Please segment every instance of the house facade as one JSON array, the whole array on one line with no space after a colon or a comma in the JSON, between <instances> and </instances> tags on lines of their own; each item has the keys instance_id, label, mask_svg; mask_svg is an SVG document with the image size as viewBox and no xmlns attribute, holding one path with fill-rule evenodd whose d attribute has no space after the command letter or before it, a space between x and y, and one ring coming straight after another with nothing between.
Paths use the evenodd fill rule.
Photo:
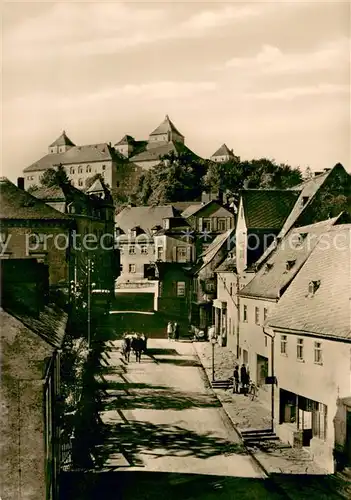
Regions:
<instances>
[{"instance_id":1,"label":"house facade","mask_svg":"<svg viewBox=\"0 0 351 500\"><path fill-rule=\"evenodd\" d=\"M276 411L275 429L280 438L295 446L303 446L307 448L318 463L331 473L339 463L350 463L351 455L351 431L350 412L351 380L350 357L351 353L350 308L350 281L351 225L337 225L322 235L303 267L303 272L299 272L267 321L267 327L274 340L274 366L277 383L275 402Z\"/></svg>"},{"instance_id":2,"label":"house facade","mask_svg":"<svg viewBox=\"0 0 351 500\"><path fill-rule=\"evenodd\" d=\"M48 265L50 270L50 285L60 287L67 288L69 279L69 261L67 257L67 251L69 247L70 236L74 226L74 221L66 214L58 211L15 185L6 178L0 178L0 200L1 246L0 259L13 259L34 258Z\"/></svg>"},{"instance_id":3,"label":"house facade","mask_svg":"<svg viewBox=\"0 0 351 500\"><path fill-rule=\"evenodd\" d=\"M67 315L55 305L50 302L45 292L48 288L48 276L46 266L30 259L13 259L1 261L2 299L0 314L2 345L2 373L1 396L2 415L0 421L3 450L1 468L1 484L2 498L25 498L29 500L59 500L59 476L61 455L60 430L60 412L58 403L60 392L60 351L63 342L67 320ZM46 278L41 281L44 276L42 268L46 268Z\"/></svg>"}]
</instances>

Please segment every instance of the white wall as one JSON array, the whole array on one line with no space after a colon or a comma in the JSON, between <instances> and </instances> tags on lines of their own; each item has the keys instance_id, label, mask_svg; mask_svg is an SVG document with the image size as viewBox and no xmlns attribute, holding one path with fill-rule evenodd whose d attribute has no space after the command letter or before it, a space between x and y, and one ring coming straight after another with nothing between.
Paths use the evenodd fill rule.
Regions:
<instances>
[{"instance_id":1,"label":"white wall","mask_svg":"<svg viewBox=\"0 0 351 500\"><path fill-rule=\"evenodd\" d=\"M238 214L237 224L236 229L236 260L238 273L241 274L247 266L247 228L245 220L242 199L240 199Z\"/></svg>"}]
</instances>

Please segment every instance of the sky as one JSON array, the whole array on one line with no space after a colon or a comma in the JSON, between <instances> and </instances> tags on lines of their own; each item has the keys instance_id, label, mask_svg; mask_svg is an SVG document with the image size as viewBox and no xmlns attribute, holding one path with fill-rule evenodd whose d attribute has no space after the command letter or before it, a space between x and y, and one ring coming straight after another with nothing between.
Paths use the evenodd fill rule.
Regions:
<instances>
[{"instance_id":1,"label":"sky","mask_svg":"<svg viewBox=\"0 0 351 500\"><path fill-rule=\"evenodd\" d=\"M48 145L64 130L76 145L104 142L116 143L125 133L144 140L168 114L185 138L187 146L201 156L208 157L224 142L242 159L266 157L284 163L318 171L340 162L350 171L350 50L351 22L349 2L295 2L145 2L7 2L2 5L2 174L14 180L24 168L46 154Z\"/></svg>"}]
</instances>

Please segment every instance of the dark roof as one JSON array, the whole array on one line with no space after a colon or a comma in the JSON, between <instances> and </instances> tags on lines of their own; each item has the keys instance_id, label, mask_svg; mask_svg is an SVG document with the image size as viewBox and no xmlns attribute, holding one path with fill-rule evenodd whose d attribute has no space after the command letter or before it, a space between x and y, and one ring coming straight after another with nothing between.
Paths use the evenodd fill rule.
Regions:
<instances>
[{"instance_id":1,"label":"dark roof","mask_svg":"<svg viewBox=\"0 0 351 500\"><path fill-rule=\"evenodd\" d=\"M306 334L317 334L323 336L351 339L351 324L350 311L351 289L350 285L351 267L351 225L337 225L321 236L320 243L316 245L303 267L303 271L298 273L296 277L271 314L268 323L270 327ZM320 283L314 294L309 294L309 285L313 280Z\"/></svg>"},{"instance_id":2,"label":"dark roof","mask_svg":"<svg viewBox=\"0 0 351 500\"><path fill-rule=\"evenodd\" d=\"M182 213L182 217L187 218L194 214L201 209L205 205L201 202L193 202L193 204L189 205Z\"/></svg>"},{"instance_id":3,"label":"dark roof","mask_svg":"<svg viewBox=\"0 0 351 500\"><path fill-rule=\"evenodd\" d=\"M210 157L225 156L230 156L234 157L234 155L232 151L228 148L226 144L224 144Z\"/></svg>"},{"instance_id":4,"label":"dark roof","mask_svg":"<svg viewBox=\"0 0 351 500\"><path fill-rule=\"evenodd\" d=\"M14 314L10 311L0 309L2 358L2 374L15 378L30 380L43 380L45 375L48 362L53 353L55 348L61 348L64 339L67 316L64 312L56 307L47 306L37 319L19 314Z\"/></svg>"},{"instance_id":5,"label":"dark roof","mask_svg":"<svg viewBox=\"0 0 351 500\"><path fill-rule=\"evenodd\" d=\"M236 259L232 257L228 258L216 268L215 272L232 272L236 273L237 271L236 263Z\"/></svg>"},{"instance_id":6,"label":"dark roof","mask_svg":"<svg viewBox=\"0 0 351 500\"><path fill-rule=\"evenodd\" d=\"M165 118L163 121L150 135L157 135L164 134L168 132L173 132L177 134L182 137L184 137L177 129L174 124L170 120L168 115L167 114Z\"/></svg>"},{"instance_id":7,"label":"dark roof","mask_svg":"<svg viewBox=\"0 0 351 500\"><path fill-rule=\"evenodd\" d=\"M281 229L286 219L290 213L295 203L299 193L295 191L285 190L246 189L241 191L241 197L243 205L246 224L248 229Z\"/></svg>"},{"instance_id":8,"label":"dark roof","mask_svg":"<svg viewBox=\"0 0 351 500\"><path fill-rule=\"evenodd\" d=\"M314 197L335 168L344 168L340 165L335 165L333 168L298 185L290 188L290 191L298 193L298 197L290 213L286 219L278 235L279 238L283 238L287 232L291 229L301 215L311 203ZM274 249L274 244L271 244L257 262L257 265L261 265L268 257Z\"/></svg>"},{"instance_id":9,"label":"dark roof","mask_svg":"<svg viewBox=\"0 0 351 500\"><path fill-rule=\"evenodd\" d=\"M69 221L70 217L56 210L34 196L16 186L6 178L0 178L0 219L19 219L26 220L30 219L43 220L65 220Z\"/></svg>"},{"instance_id":10,"label":"dark roof","mask_svg":"<svg viewBox=\"0 0 351 500\"><path fill-rule=\"evenodd\" d=\"M59 164L65 165L68 164L91 163L99 161L107 161L114 160L116 156L113 149L106 143L102 143L98 144L76 146L72 147L65 152L61 153L51 153L46 155L23 170L25 172L44 171Z\"/></svg>"},{"instance_id":11,"label":"dark roof","mask_svg":"<svg viewBox=\"0 0 351 500\"><path fill-rule=\"evenodd\" d=\"M333 218L325 221L291 230L279 244L276 250L268 260L265 266L262 266L251 282L246 285L240 292L241 296L263 297L273 299L277 299L284 293L285 289L298 273L317 243L320 235L326 232L337 222L337 218ZM287 264L289 261L294 263L291 268L287 271ZM295 244L299 240L299 244Z\"/></svg>"},{"instance_id":12,"label":"dark roof","mask_svg":"<svg viewBox=\"0 0 351 500\"><path fill-rule=\"evenodd\" d=\"M66 145L71 146L75 146L75 145L67 136L64 130L63 130L62 134L51 144L50 143L50 147L57 146L64 146Z\"/></svg>"},{"instance_id":13,"label":"dark roof","mask_svg":"<svg viewBox=\"0 0 351 500\"><path fill-rule=\"evenodd\" d=\"M129 144L134 144L135 140L132 136L128 135L125 135L120 141L115 144L115 146Z\"/></svg>"},{"instance_id":14,"label":"dark roof","mask_svg":"<svg viewBox=\"0 0 351 500\"><path fill-rule=\"evenodd\" d=\"M233 237L235 234L235 229L230 229L223 233L218 235L201 256L202 258L202 264L200 270L210 263L226 243L228 252L232 249L234 242Z\"/></svg>"},{"instance_id":15,"label":"dark roof","mask_svg":"<svg viewBox=\"0 0 351 500\"><path fill-rule=\"evenodd\" d=\"M147 234L152 234L152 229L154 226L158 226L162 227L162 221L164 218L177 217L179 214L177 210L171 205L163 205L158 206L150 206L130 207L126 207L116 216L115 221L116 227L120 228L125 234L134 227L138 226Z\"/></svg>"},{"instance_id":16,"label":"dark roof","mask_svg":"<svg viewBox=\"0 0 351 500\"><path fill-rule=\"evenodd\" d=\"M153 147L145 150L131 157L130 161L134 162L141 161L151 161L160 160L164 156L172 152L176 154L185 153L189 153L195 156L197 156L188 148L184 144L177 141L171 141L157 147Z\"/></svg>"}]
</instances>

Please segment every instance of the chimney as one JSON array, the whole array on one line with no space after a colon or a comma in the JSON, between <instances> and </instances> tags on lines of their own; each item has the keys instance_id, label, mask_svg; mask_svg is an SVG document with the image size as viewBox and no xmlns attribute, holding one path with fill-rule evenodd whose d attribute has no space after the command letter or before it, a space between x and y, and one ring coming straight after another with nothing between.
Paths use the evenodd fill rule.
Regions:
<instances>
[{"instance_id":1,"label":"chimney","mask_svg":"<svg viewBox=\"0 0 351 500\"><path fill-rule=\"evenodd\" d=\"M24 190L24 177L18 177L17 180L17 187L22 190Z\"/></svg>"}]
</instances>

